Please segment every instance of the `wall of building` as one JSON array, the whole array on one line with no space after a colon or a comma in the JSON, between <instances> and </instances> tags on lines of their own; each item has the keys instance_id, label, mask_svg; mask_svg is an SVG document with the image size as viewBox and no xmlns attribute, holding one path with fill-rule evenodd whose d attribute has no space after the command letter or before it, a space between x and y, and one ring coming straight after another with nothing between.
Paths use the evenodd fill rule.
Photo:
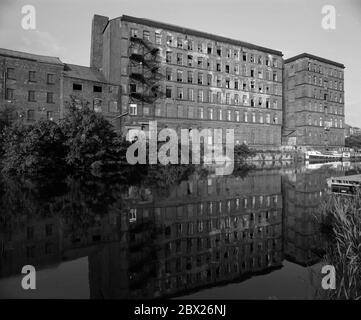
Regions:
<instances>
[{"instance_id":1,"label":"wall of building","mask_svg":"<svg viewBox=\"0 0 361 320\"><path fill-rule=\"evenodd\" d=\"M63 117L67 110L67 109L72 102L72 96L75 100L75 103L80 106L83 103L88 103L89 108L97 112L100 112L119 129L120 120L116 118L120 115L120 87L116 85L77 78L69 77L65 74L62 79L62 100L63 102L61 108ZM73 86L75 84L81 85L82 90L75 90ZM101 92L94 92L94 86L101 87Z\"/></svg>"},{"instance_id":2,"label":"wall of building","mask_svg":"<svg viewBox=\"0 0 361 320\"><path fill-rule=\"evenodd\" d=\"M140 128L152 120L157 120L160 126L166 126L174 128L235 128L235 141L244 142L253 145L279 146L281 142L282 104L282 68L283 62L281 54L271 53L257 49L239 46L225 42L219 42L215 39L181 33L118 18L110 21L103 35L103 69L108 80L121 82L122 90L122 112L129 112L129 104L137 104L137 112L124 120L124 131L136 127ZM129 99L131 82L129 78L131 61L129 57L133 52L142 53L143 48L134 44L131 37L135 35L139 38L145 38L146 45L159 48L158 61L162 78L159 82L163 96L152 103L146 103ZM140 93L144 92L144 86L139 84L135 90ZM188 80L188 75L191 71L193 77L192 84ZM217 56L217 48L221 48L222 52L221 56ZM167 88L172 90L170 97L166 96ZM212 48L212 53L208 52L208 46ZM192 41L192 49L187 47ZM247 56L243 62L243 54ZM182 55L182 63L178 60ZM258 72L263 72L260 77Z\"/></svg>"},{"instance_id":3,"label":"wall of building","mask_svg":"<svg viewBox=\"0 0 361 320\"><path fill-rule=\"evenodd\" d=\"M0 55L0 107L7 108L14 111L15 118L22 118L25 122L29 124L41 119L52 119L55 121L59 119L60 80L63 64L53 64L43 63L29 59L23 59L11 57L7 57ZM13 99L8 99L6 91L13 88ZM29 101L29 91L34 91L35 101ZM30 81L29 74L30 71L35 73L34 81ZM53 83L48 83L48 74L53 74ZM48 93L52 93L52 102L48 102L47 97Z\"/></svg>"},{"instance_id":4,"label":"wall of building","mask_svg":"<svg viewBox=\"0 0 361 320\"><path fill-rule=\"evenodd\" d=\"M285 144L296 144L299 146L309 146L323 148L344 146L344 82L343 69L332 64L305 57L285 63L284 74L284 122L283 135Z\"/></svg>"}]
</instances>

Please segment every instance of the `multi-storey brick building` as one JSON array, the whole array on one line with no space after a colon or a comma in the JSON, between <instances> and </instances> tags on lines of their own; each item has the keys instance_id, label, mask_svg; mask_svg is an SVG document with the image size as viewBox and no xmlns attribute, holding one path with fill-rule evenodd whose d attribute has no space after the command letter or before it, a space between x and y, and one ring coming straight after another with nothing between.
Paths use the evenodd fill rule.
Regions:
<instances>
[{"instance_id":1,"label":"multi-storey brick building","mask_svg":"<svg viewBox=\"0 0 361 320\"><path fill-rule=\"evenodd\" d=\"M93 21L92 32L91 65L100 69L108 80L122 85L122 112L129 112L129 116L124 118L123 127L124 132L132 128L146 128L150 120L157 120L159 128L167 126L178 130L182 128L210 128L233 128L235 132L235 141L240 143L244 142L254 146L279 146L281 142L282 104L282 73L283 61L281 52L247 43L202 32L145 19L123 16L110 20L106 17L95 15Z\"/></svg>"},{"instance_id":2,"label":"multi-storey brick building","mask_svg":"<svg viewBox=\"0 0 361 320\"><path fill-rule=\"evenodd\" d=\"M339 63L305 53L285 60L284 71L284 120L283 135L284 143L299 146L307 146L321 148L338 147L344 145L344 65Z\"/></svg>"},{"instance_id":3,"label":"multi-storey brick building","mask_svg":"<svg viewBox=\"0 0 361 320\"><path fill-rule=\"evenodd\" d=\"M4 114L12 120L22 119L27 125L41 119L46 119L57 121L63 117L73 96L76 102L88 102L90 107L96 111L101 112L114 124L115 128L119 129L120 85L108 82L100 71L95 68L69 64L65 64L58 58L38 55L4 49L0 49L0 110L9 110Z\"/></svg>"},{"instance_id":4,"label":"multi-storey brick building","mask_svg":"<svg viewBox=\"0 0 361 320\"><path fill-rule=\"evenodd\" d=\"M59 119L60 107L60 81L63 64L58 58L31 54L4 49L0 49L0 107L9 110L12 117L17 118L21 118L27 123L32 123L37 120L44 119L51 119L55 121Z\"/></svg>"}]
</instances>

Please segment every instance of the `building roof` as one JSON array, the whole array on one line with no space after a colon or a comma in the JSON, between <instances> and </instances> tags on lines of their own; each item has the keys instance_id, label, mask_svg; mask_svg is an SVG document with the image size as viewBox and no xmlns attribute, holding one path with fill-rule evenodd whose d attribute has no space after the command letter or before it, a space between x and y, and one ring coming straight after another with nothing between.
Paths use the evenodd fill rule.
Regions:
<instances>
[{"instance_id":1,"label":"building roof","mask_svg":"<svg viewBox=\"0 0 361 320\"><path fill-rule=\"evenodd\" d=\"M64 70L64 74L65 76L79 79L92 81L97 82L108 83L108 82L102 73L96 68L77 65L71 64L65 64Z\"/></svg>"},{"instance_id":2,"label":"building roof","mask_svg":"<svg viewBox=\"0 0 361 320\"><path fill-rule=\"evenodd\" d=\"M333 65L344 69L345 67L343 64L330 60L317 56L307 53L304 53L300 54L285 60L285 64L288 63L292 62L299 59L306 58L307 58L320 61L321 62Z\"/></svg>"},{"instance_id":3,"label":"building roof","mask_svg":"<svg viewBox=\"0 0 361 320\"><path fill-rule=\"evenodd\" d=\"M238 46L247 47L247 48L262 51L281 56L283 56L283 52L260 46L245 42L229 38L191 29L186 28L170 24L154 21L149 19L133 17L131 16L124 15L120 17L122 21L126 21L146 25L152 27L159 28L190 35L206 38L219 42L223 42Z\"/></svg>"},{"instance_id":4,"label":"building roof","mask_svg":"<svg viewBox=\"0 0 361 320\"><path fill-rule=\"evenodd\" d=\"M12 50L1 48L0 49L0 56L10 57L14 58L23 59L30 61L38 62L43 63L55 64L64 65L58 57L49 56L46 56L34 54Z\"/></svg>"}]
</instances>

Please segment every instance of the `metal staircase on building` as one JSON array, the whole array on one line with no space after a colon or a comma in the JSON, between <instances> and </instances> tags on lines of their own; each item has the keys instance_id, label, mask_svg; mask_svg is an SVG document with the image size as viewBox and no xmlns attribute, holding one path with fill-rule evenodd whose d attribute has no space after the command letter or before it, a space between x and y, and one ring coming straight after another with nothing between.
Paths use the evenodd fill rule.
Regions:
<instances>
[{"instance_id":1,"label":"metal staircase on building","mask_svg":"<svg viewBox=\"0 0 361 320\"><path fill-rule=\"evenodd\" d=\"M154 106L150 110L150 116L155 114L154 105L157 100L163 96L163 95L159 81L162 80L163 76L160 71L160 67L161 59L159 53L159 48L153 46L152 42L136 37L130 37L129 54L129 104L135 104L142 107L142 110L145 105Z\"/></svg>"}]
</instances>

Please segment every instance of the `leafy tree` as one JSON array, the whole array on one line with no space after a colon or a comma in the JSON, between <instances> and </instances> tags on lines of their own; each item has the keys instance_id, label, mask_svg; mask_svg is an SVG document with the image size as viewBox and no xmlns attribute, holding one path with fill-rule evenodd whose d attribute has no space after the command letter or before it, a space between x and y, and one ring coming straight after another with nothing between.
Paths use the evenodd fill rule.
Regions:
<instances>
[{"instance_id":1,"label":"leafy tree","mask_svg":"<svg viewBox=\"0 0 361 320\"><path fill-rule=\"evenodd\" d=\"M350 148L361 149L361 136L359 135L352 135L354 136L347 137L345 140L345 146Z\"/></svg>"},{"instance_id":2,"label":"leafy tree","mask_svg":"<svg viewBox=\"0 0 361 320\"><path fill-rule=\"evenodd\" d=\"M65 163L64 159L65 155L64 141L64 137L59 126L55 122L42 120L31 126L27 126L20 122L18 122L11 126L5 129L4 138L4 153L2 161L3 167L3 172L20 174L23 173L37 173L54 172L64 168Z\"/></svg>"},{"instance_id":3,"label":"leafy tree","mask_svg":"<svg viewBox=\"0 0 361 320\"><path fill-rule=\"evenodd\" d=\"M65 145L67 154L65 159L68 166L74 169L82 171L91 169L93 167L102 167L106 165L116 164L118 160L118 148L119 140L110 122L105 119L101 114L97 113L90 109L86 101L81 101L81 105L77 106L73 100L68 109L68 112L62 121L60 125L65 137Z\"/></svg>"}]
</instances>

